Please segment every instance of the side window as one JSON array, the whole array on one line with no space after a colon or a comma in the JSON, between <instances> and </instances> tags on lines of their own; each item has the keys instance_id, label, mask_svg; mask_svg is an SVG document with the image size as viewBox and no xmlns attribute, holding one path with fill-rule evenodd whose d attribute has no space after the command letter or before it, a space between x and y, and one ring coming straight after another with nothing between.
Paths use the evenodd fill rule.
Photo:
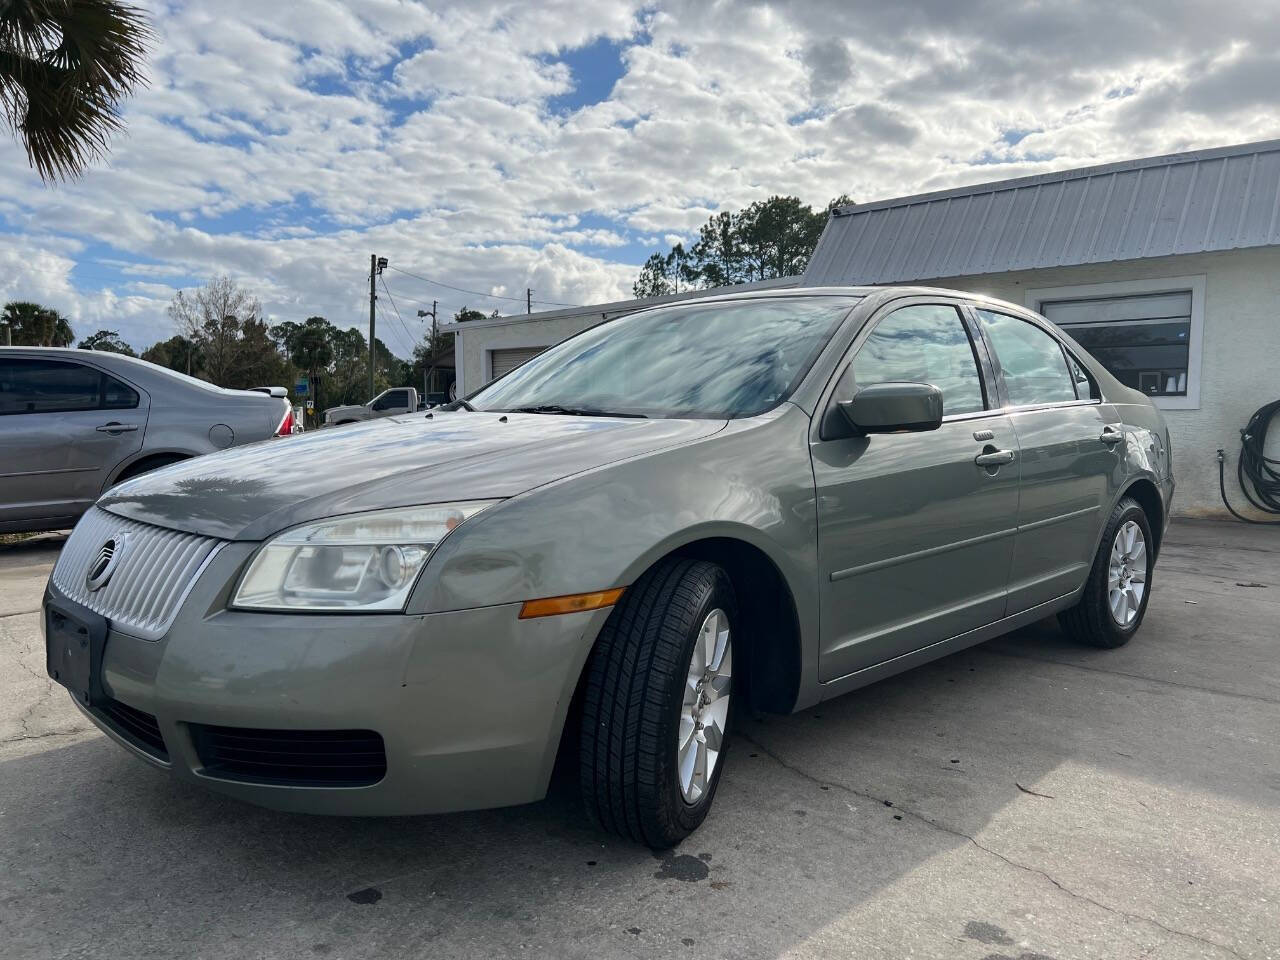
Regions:
<instances>
[{"instance_id":1,"label":"side window","mask_svg":"<svg viewBox=\"0 0 1280 960\"><path fill-rule=\"evenodd\" d=\"M39 359L12 358L0 360L0 414L35 413L97 409L100 404L101 375L98 371L76 363Z\"/></svg>"},{"instance_id":2,"label":"side window","mask_svg":"<svg viewBox=\"0 0 1280 960\"><path fill-rule=\"evenodd\" d=\"M139 396L134 390L116 379L104 374L103 378L102 407L106 409L132 409L137 407L139 402Z\"/></svg>"},{"instance_id":3,"label":"side window","mask_svg":"<svg viewBox=\"0 0 1280 960\"><path fill-rule=\"evenodd\" d=\"M371 408L375 411L379 411L408 407L408 394L406 390L400 389L395 389L386 392L376 399Z\"/></svg>"},{"instance_id":4,"label":"side window","mask_svg":"<svg viewBox=\"0 0 1280 960\"><path fill-rule=\"evenodd\" d=\"M899 309L880 320L853 360L854 381L861 386L884 382L901 381L930 383L942 390L944 416L979 411L985 409L981 379L973 347L958 310L948 305L914 305Z\"/></svg>"},{"instance_id":5,"label":"side window","mask_svg":"<svg viewBox=\"0 0 1280 960\"><path fill-rule=\"evenodd\" d=\"M1015 406L1073 401L1077 399L1074 377L1068 369L1063 349L1055 338L1031 322L1005 314L979 309L977 313L989 337L1002 370L1010 404Z\"/></svg>"}]
</instances>

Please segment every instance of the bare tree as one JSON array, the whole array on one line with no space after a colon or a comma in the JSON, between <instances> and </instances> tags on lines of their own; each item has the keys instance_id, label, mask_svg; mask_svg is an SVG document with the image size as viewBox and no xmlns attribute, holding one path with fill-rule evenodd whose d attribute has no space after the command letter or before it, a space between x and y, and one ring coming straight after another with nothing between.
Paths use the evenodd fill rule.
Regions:
<instances>
[{"instance_id":1,"label":"bare tree","mask_svg":"<svg viewBox=\"0 0 1280 960\"><path fill-rule=\"evenodd\" d=\"M232 380L242 350L241 329L245 321L258 320L262 312L259 299L224 274L192 292L179 291L169 305L168 314L182 336L202 351L205 371L213 383L224 386Z\"/></svg>"}]
</instances>

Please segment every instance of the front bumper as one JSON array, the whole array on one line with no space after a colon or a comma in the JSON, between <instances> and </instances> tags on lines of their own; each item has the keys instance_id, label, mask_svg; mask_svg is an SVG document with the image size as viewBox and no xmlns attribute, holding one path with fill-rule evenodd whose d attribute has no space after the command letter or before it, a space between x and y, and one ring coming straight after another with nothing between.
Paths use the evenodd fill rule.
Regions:
<instances>
[{"instance_id":1,"label":"front bumper","mask_svg":"<svg viewBox=\"0 0 1280 960\"><path fill-rule=\"evenodd\" d=\"M568 707L585 659L607 610L520 621L518 603L421 616L270 614L226 610L225 586L251 546L232 544L206 569L166 636L152 642L109 629L102 660L101 689L125 710L80 707L98 726L132 753L182 779L253 803L281 810L337 815L405 815L502 806L538 800L545 794ZM378 782L359 786L316 785L311 782L263 782L212 770L198 747L204 726L272 731L374 731L385 745L386 773ZM136 735L130 710L152 717L164 749L150 747ZM50 584L44 602L76 608Z\"/></svg>"}]
</instances>

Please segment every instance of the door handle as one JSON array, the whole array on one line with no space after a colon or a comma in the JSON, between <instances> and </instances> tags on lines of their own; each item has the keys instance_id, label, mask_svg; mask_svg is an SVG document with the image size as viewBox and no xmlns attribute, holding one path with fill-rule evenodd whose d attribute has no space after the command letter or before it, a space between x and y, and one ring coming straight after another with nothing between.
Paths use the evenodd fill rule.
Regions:
<instances>
[{"instance_id":1,"label":"door handle","mask_svg":"<svg viewBox=\"0 0 1280 960\"><path fill-rule=\"evenodd\" d=\"M1112 427L1106 426L1098 439L1103 443L1109 445L1114 445L1123 441L1123 434Z\"/></svg>"},{"instance_id":2,"label":"door handle","mask_svg":"<svg viewBox=\"0 0 1280 960\"><path fill-rule=\"evenodd\" d=\"M974 462L978 465L984 467L989 467L998 466L1010 463L1015 459L1015 452L1012 450L993 450L976 455Z\"/></svg>"},{"instance_id":3,"label":"door handle","mask_svg":"<svg viewBox=\"0 0 1280 960\"><path fill-rule=\"evenodd\" d=\"M97 431L111 434L116 434L136 431L139 427L135 424L124 424L116 422L110 422L96 428Z\"/></svg>"}]
</instances>

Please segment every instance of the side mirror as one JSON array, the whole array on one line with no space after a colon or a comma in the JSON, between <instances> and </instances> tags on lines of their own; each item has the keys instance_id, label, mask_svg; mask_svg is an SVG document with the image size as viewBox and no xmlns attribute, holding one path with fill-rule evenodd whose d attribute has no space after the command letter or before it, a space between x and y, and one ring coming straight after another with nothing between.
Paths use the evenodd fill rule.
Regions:
<instances>
[{"instance_id":1,"label":"side mirror","mask_svg":"<svg viewBox=\"0 0 1280 960\"><path fill-rule=\"evenodd\" d=\"M855 436L877 433L932 431L940 427L943 414L943 400L941 390L932 384L912 382L887 382L860 387L851 399L837 402L838 409Z\"/></svg>"}]
</instances>

